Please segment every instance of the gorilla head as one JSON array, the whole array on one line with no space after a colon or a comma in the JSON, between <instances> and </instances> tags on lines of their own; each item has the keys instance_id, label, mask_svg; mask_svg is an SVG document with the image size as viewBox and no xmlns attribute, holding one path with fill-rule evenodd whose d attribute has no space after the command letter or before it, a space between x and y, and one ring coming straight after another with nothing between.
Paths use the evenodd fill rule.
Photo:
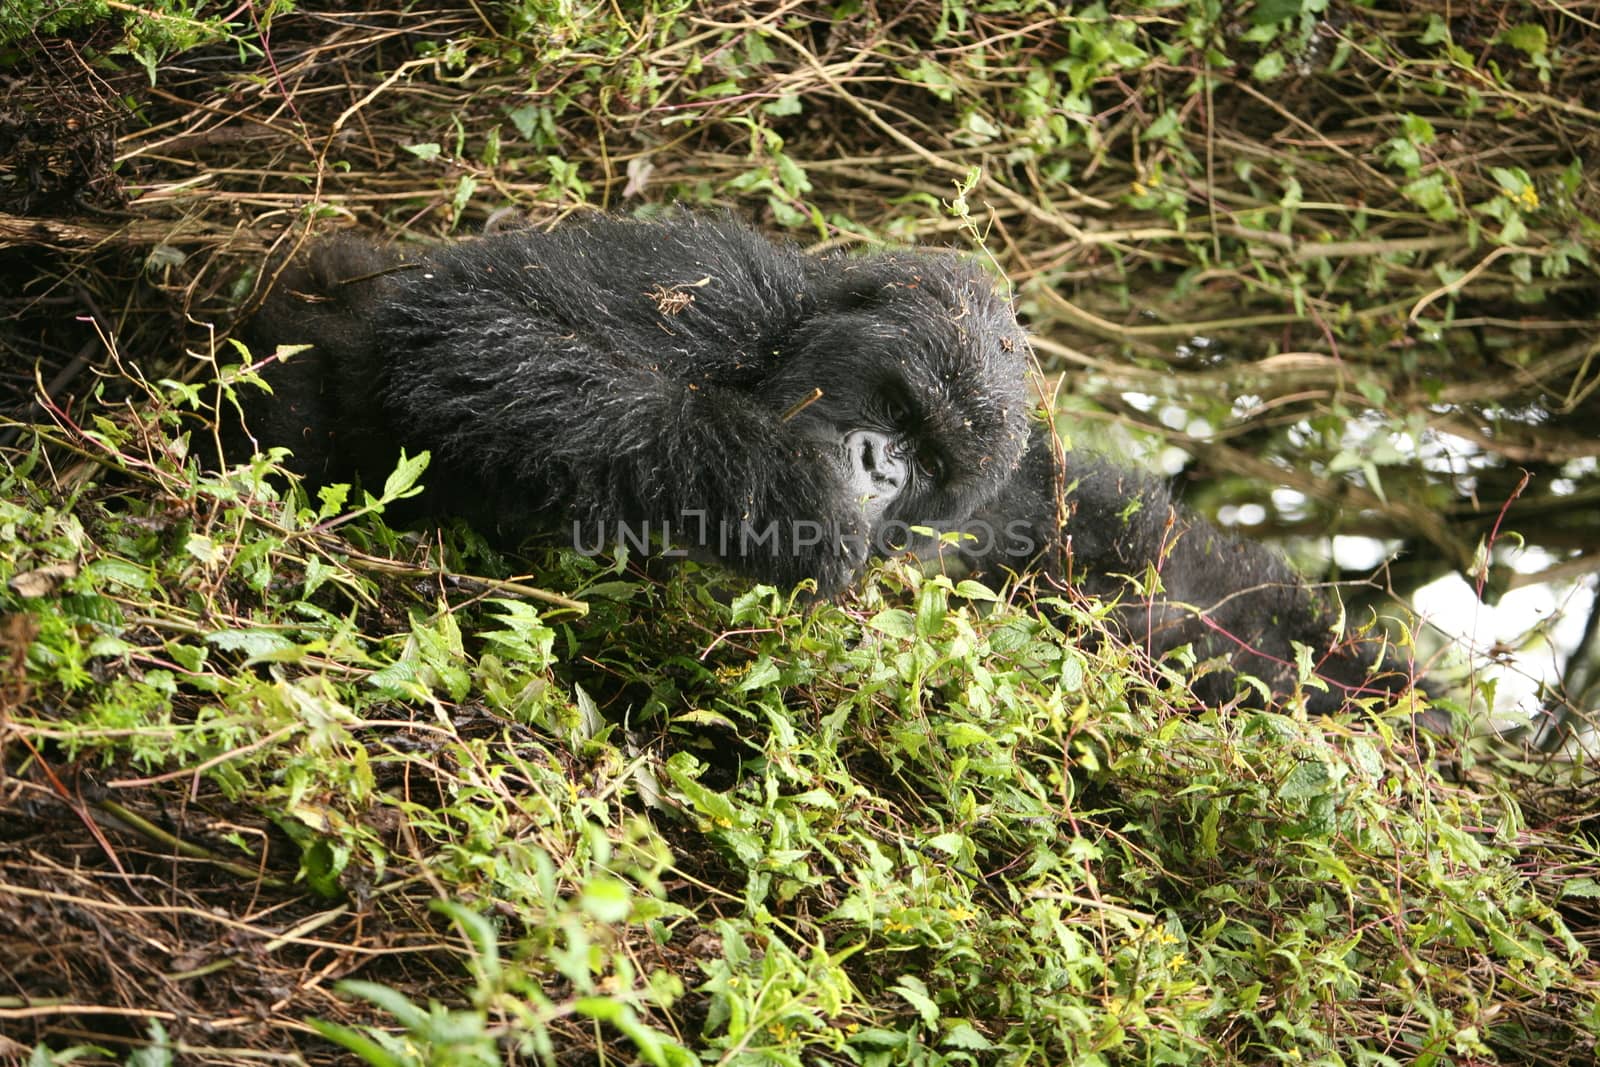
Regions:
<instances>
[{"instance_id":1,"label":"gorilla head","mask_svg":"<svg viewBox=\"0 0 1600 1067\"><path fill-rule=\"evenodd\" d=\"M860 503L879 547L899 547L881 540L886 527L935 526L965 517L992 496L1016 463L1024 439L1024 340L1008 307L994 295L990 281L976 267L948 256L883 254L861 259L833 259L818 261L817 307L796 336L795 358L775 366L770 386L779 403L810 387L794 420L802 434L837 447L847 494Z\"/></svg>"},{"instance_id":2,"label":"gorilla head","mask_svg":"<svg viewBox=\"0 0 1600 1067\"><path fill-rule=\"evenodd\" d=\"M408 257L344 238L320 243L287 269L245 334L260 356L276 345L310 343L312 350L266 372L275 396L249 413L257 444L285 444L313 482L356 478L379 485L401 451L433 453L426 507L514 535L541 527L571 528L576 544L665 542L781 585L810 577L824 596L840 592L872 552L901 545L911 525L949 526L997 495L1025 446L1025 341L1010 309L981 269L950 254L806 255L724 218L682 213L663 222L590 217L543 232L511 233Z\"/></svg>"}]
</instances>

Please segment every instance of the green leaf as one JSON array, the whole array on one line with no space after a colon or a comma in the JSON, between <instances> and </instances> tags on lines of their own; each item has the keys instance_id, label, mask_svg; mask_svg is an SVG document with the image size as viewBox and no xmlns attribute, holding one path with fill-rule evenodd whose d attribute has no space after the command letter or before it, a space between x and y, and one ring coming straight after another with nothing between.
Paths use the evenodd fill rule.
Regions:
<instances>
[{"instance_id":1,"label":"green leaf","mask_svg":"<svg viewBox=\"0 0 1600 1067\"><path fill-rule=\"evenodd\" d=\"M716 826L731 828L743 825L744 819L727 795L707 788L696 779L693 771L694 759L686 753L677 753L666 762L665 768L674 785L689 803L691 808L710 820Z\"/></svg>"},{"instance_id":2,"label":"green leaf","mask_svg":"<svg viewBox=\"0 0 1600 1067\"><path fill-rule=\"evenodd\" d=\"M327 579L338 572L338 568L324 562L320 557L313 555L307 558L305 572L304 582L301 595L303 599L309 599Z\"/></svg>"},{"instance_id":3,"label":"green leaf","mask_svg":"<svg viewBox=\"0 0 1600 1067\"><path fill-rule=\"evenodd\" d=\"M556 633L544 621L535 607L527 603L503 598L494 598L489 602L499 609L497 618L504 628L481 633L484 639L493 643L506 660L522 663L536 670L544 670L551 665Z\"/></svg>"},{"instance_id":4,"label":"green leaf","mask_svg":"<svg viewBox=\"0 0 1600 1067\"><path fill-rule=\"evenodd\" d=\"M632 895L626 884L617 879L601 876L590 879L584 886L579 897L580 907L593 918L604 923L615 924L625 922L630 914Z\"/></svg>"},{"instance_id":5,"label":"green leaf","mask_svg":"<svg viewBox=\"0 0 1600 1067\"><path fill-rule=\"evenodd\" d=\"M339 993L364 999L390 1014L404 1027L411 1030L418 1030L427 1022L428 1014L398 991L382 984L358 979L346 979L336 983L334 987Z\"/></svg>"},{"instance_id":6,"label":"green leaf","mask_svg":"<svg viewBox=\"0 0 1600 1067\"><path fill-rule=\"evenodd\" d=\"M532 104L527 104L520 107L506 111L507 116L511 121L521 139L525 141L534 141L541 109Z\"/></svg>"},{"instance_id":7,"label":"green leaf","mask_svg":"<svg viewBox=\"0 0 1600 1067\"><path fill-rule=\"evenodd\" d=\"M989 734L973 724L962 722L954 722L945 727L943 735L947 744L953 747L960 748L970 747L975 745L992 743L993 739Z\"/></svg>"},{"instance_id":8,"label":"green leaf","mask_svg":"<svg viewBox=\"0 0 1600 1067\"><path fill-rule=\"evenodd\" d=\"M997 594L986 585L975 580L965 579L956 584L955 591L957 595L968 600L997 602L999 598Z\"/></svg>"},{"instance_id":9,"label":"green leaf","mask_svg":"<svg viewBox=\"0 0 1600 1067\"><path fill-rule=\"evenodd\" d=\"M402 449L400 459L395 469L386 480L381 498L384 503L413 496L423 490L416 483L427 467L432 454L425 450L414 457L407 457Z\"/></svg>"},{"instance_id":10,"label":"green leaf","mask_svg":"<svg viewBox=\"0 0 1600 1067\"><path fill-rule=\"evenodd\" d=\"M87 570L96 577L130 589L145 591L154 588L156 584L149 568L138 566L123 560L111 558L103 558L94 561L88 565Z\"/></svg>"},{"instance_id":11,"label":"green leaf","mask_svg":"<svg viewBox=\"0 0 1600 1067\"><path fill-rule=\"evenodd\" d=\"M209 650L201 646L173 642L166 645L166 650L171 659L187 671L193 674L199 674L203 669Z\"/></svg>"},{"instance_id":12,"label":"green leaf","mask_svg":"<svg viewBox=\"0 0 1600 1067\"><path fill-rule=\"evenodd\" d=\"M589 1018L604 1022L615 1023L626 1009L624 1005L610 998L594 996L580 998L574 1002L573 1007L575 1011Z\"/></svg>"},{"instance_id":13,"label":"green leaf","mask_svg":"<svg viewBox=\"0 0 1600 1067\"><path fill-rule=\"evenodd\" d=\"M1150 141L1167 139L1176 135L1181 127L1181 122L1176 112L1169 108L1156 117L1143 131L1140 135L1140 139Z\"/></svg>"},{"instance_id":14,"label":"green leaf","mask_svg":"<svg viewBox=\"0 0 1600 1067\"><path fill-rule=\"evenodd\" d=\"M282 652L296 647L294 642L274 631L259 629L220 630L206 635L206 642L222 650L242 652L251 658Z\"/></svg>"},{"instance_id":15,"label":"green leaf","mask_svg":"<svg viewBox=\"0 0 1600 1067\"><path fill-rule=\"evenodd\" d=\"M316 838L303 848L300 859L300 873L304 878L307 886L324 899L335 900L343 895L338 879L339 875L347 865L350 855L348 849L335 845L330 839Z\"/></svg>"},{"instance_id":16,"label":"green leaf","mask_svg":"<svg viewBox=\"0 0 1600 1067\"><path fill-rule=\"evenodd\" d=\"M924 86L940 100L947 103L954 101L957 85L946 67L924 57L915 68L899 67L900 73L909 80Z\"/></svg>"},{"instance_id":17,"label":"green leaf","mask_svg":"<svg viewBox=\"0 0 1600 1067\"><path fill-rule=\"evenodd\" d=\"M1258 0L1251 14L1251 20L1259 25L1270 25L1284 22L1298 17L1302 11L1305 0Z\"/></svg>"},{"instance_id":18,"label":"green leaf","mask_svg":"<svg viewBox=\"0 0 1600 1067\"><path fill-rule=\"evenodd\" d=\"M1319 760L1306 760L1297 764L1285 779L1278 791L1279 798L1289 800L1302 800L1322 795L1329 791L1333 783L1333 777L1327 764Z\"/></svg>"},{"instance_id":19,"label":"green leaf","mask_svg":"<svg viewBox=\"0 0 1600 1067\"><path fill-rule=\"evenodd\" d=\"M916 635L916 620L910 613L902 609L890 608L876 613L867 623L870 628L892 636L909 639Z\"/></svg>"},{"instance_id":20,"label":"green leaf","mask_svg":"<svg viewBox=\"0 0 1600 1067\"><path fill-rule=\"evenodd\" d=\"M947 612L946 589L929 581L918 593L917 603L916 632L920 638L929 638L939 633L943 627Z\"/></svg>"},{"instance_id":21,"label":"green leaf","mask_svg":"<svg viewBox=\"0 0 1600 1067\"><path fill-rule=\"evenodd\" d=\"M1435 221L1452 221L1458 217L1459 211L1442 174L1434 173L1416 179L1403 186L1401 192L1406 198L1419 206Z\"/></svg>"},{"instance_id":22,"label":"green leaf","mask_svg":"<svg viewBox=\"0 0 1600 1067\"><path fill-rule=\"evenodd\" d=\"M772 686L780 680L780 671L769 655L763 655L750 668L739 682L737 688L741 693Z\"/></svg>"},{"instance_id":23,"label":"green leaf","mask_svg":"<svg viewBox=\"0 0 1600 1067\"><path fill-rule=\"evenodd\" d=\"M336 483L322 486L318 490L318 496L320 503L318 518L323 519L329 518L337 514L345 507L351 486L345 483Z\"/></svg>"},{"instance_id":24,"label":"green leaf","mask_svg":"<svg viewBox=\"0 0 1600 1067\"><path fill-rule=\"evenodd\" d=\"M1504 43L1525 53L1531 58L1540 56L1548 50L1548 34L1544 27L1537 23L1523 23L1512 27L1501 33L1495 40L1499 43Z\"/></svg>"},{"instance_id":25,"label":"green leaf","mask_svg":"<svg viewBox=\"0 0 1600 1067\"><path fill-rule=\"evenodd\" d=\"M804 169L790 157L784 154L778 154L773 157L780 184L786 192L797 197L811 190L812 186Z\"/></svg>"},{"instance_id":26,"label":"green leaf","mask_svg":"<svg viewBox=\"0 0 1600 1067\"><path fill-rule=\"evenodd\" d=\"M940 1016L938 1007L929 994L927 985L919 978L912 975L902 975L893 988L895 992L908 1002L918 1013L925 1026L932 1027L936 1025Z\"/></svg>"},{"instance_id":27,"label":"green leaf","mask_svg":"<svg viewBox=\"0 0 1600 1067\"><path fill-rule=\"evenodd\" d=\"M940 1043L941 1047L960 1049L970 1051L986 1051L994 1049L995 1045L978 1031L966 1020L955 1022L946 1033Z\"/></svg>"},{"instance_id":28,"label":"green leaf","mask_svg":"<svg viewBox=\"0 0 1600 1067\"><path fill-rule=\"evenodd\" d=\"M1436 130L1432 123L1425 118L1414 114L1407 113L1401 116L1402 131L1405 138L1422 145L1430 145L1436 142L1437 136Z\"/></svg>"},{"instance_id":29,"label":"green leaf","mask_svg":"<svg viewBox=\"0 0 1600 1067\"><path fill-rule=\"evenodd\" d=\"M1281 52L1277 51L1271 51L1262 56L1252 67L1252 78L1259 82L1267 82L1281 75L1285 69L1285 61Z\"/></svg>"},{"instance_id":30,"label":"green leaf","mask_svg":"<svg viewBox=\"0 0 1600 1067\"><path fill-rule=\"evenodd\" d=\"M355 1054L372 1067L408 1067L413 1061L389 1050L377 1041L354 1029L337 1023L317 1018L309 1018L307 1023L327 1040Z\"/></svg>"},{"instance_id":31,"label":"green leaf","mask_svg":"<svg viewBox=\"0 0 1600 1067\"><path fill-rule=\"evenodd\" d=\"M207 536L192 532L185 541L185 549L188 554L203 563L213 563L219 561L222 557L213 541Z\"/></svg>"}]
</instances>

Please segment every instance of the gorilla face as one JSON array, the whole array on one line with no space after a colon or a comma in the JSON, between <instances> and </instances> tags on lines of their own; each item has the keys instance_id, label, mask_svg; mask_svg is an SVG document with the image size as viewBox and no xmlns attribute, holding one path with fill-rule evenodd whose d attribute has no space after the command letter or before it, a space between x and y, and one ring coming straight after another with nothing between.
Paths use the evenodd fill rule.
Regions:
<instances>
[{"instance_id":1,"label":"gorilla face","mask_svg":"<svg viewBox=\"0 0 1600 1067\"><path fill-rule=\"evenodd\" d=\"M1025 435L1024 355L1027 346L1010 310L977 268L950 257L886 254L863 259L823 261L830 270L816 311L805 321L795 358L776 368L771 384L781 398L812 384L822 393L794 418L804 432L835 443L846 495L858 504L878 552L905 547L911 526L940 527L959 521L995 495L1016 464Z\"/></svg>"},{"instance_id":2,"label":"gorilla face","mask_svg":"<svg viewBox=\"0 0 1600 1067\"><path fill-rule=\"evenodd\" d=\"M667 543L781 585L811 578L823 596L843 590L871 553L905 545L908 526L953 526L999 492L1025 447L1025 342L1009 307L979 268L952 255L899 253L811 258L724 218L685 214L652 223L597 217L567 223L547 233L513 233L431 251L412 261L349 239L324 242L288 270L246 332L260 352L278 344L311 343L312 351L268 375L279 401L251 416L262 444L287 444L313 481L358 479L380 485L401 450L432 452L425 506L516 537L537 528L570 529L576 545Z\"/></svg>"}]
</instances>

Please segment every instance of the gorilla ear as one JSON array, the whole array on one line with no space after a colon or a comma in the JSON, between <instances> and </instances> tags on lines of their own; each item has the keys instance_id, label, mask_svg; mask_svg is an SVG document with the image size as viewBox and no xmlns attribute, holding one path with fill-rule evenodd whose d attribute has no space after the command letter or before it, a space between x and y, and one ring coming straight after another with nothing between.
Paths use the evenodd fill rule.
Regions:
<instances>
[{"instance_id":1,"label":"gorilla ear","mask_svg":"<svg viewBox=\"0 0 1600 1067\"><path fill-rule=\"evenodd\" d=\"M862 276L847 276L824 294L824 304L828 309L838 311L870 310L881 302L884 286L879 279Z\"/></svg>"},{"instance_id":2,"label":"gorilla ear","mask_svg":"<svg viewBox=\"0 0 1600 1067\"><path fill-rule=\"evenodd\" d=\"M904 279L904 273L888 274L879 270L867 269L865 264L859 267L846 268L838 273L823 290L821 294L823 306L828 310L841 311L867 310L879 306L896 282Z\"/></svg>"}]
</instances>

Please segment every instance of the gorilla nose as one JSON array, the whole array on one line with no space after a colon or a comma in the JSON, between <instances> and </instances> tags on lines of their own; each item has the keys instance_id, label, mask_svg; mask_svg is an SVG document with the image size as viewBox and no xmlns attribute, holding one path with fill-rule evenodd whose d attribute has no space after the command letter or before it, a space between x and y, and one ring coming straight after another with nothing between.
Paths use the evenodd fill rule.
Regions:
<instances>
[{"instance_id":1,"label":"gorilla nose","mask_svg":"<svg viewBox=\"0 0 1600 1067\"><path fill-rule=\"evenodd\" d=\"M905 460L899 453L894 440L886 434L870 430L855 430L845 436L844 443L847 460L847 474L860 495L878 500L884 507L905 488L908 473Z\"/></svg>"}]
</instances>

